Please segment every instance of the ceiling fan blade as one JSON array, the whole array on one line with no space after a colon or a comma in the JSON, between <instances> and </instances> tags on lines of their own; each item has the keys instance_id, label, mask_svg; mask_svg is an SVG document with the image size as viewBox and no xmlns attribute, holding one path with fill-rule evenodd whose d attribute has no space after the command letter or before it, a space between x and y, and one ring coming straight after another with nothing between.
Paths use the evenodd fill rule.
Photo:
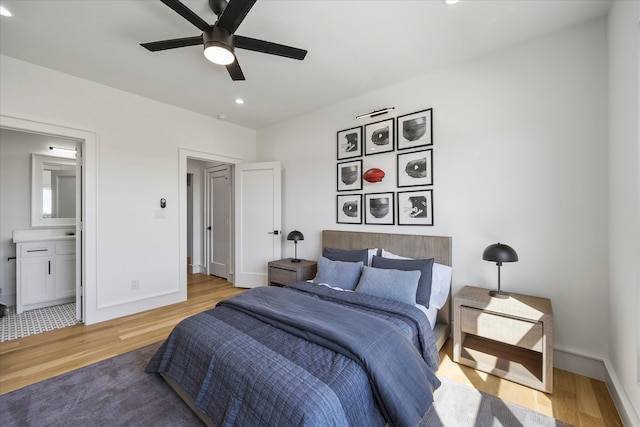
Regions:
<instances>
[{"instance_id":1,"label":"ceiling fan blade","mask_svg":"<svg viewBox=\"0 0 640 427\"><path fill-rule=\"evenodd\" d=\"M233 34L256 2L258 0L229 0L228 4L219 19L216 25L221 27Z\"/></svg>"},{"instance_id":2,"label":"ceiling fan blade","mask_svg":"<svg viewBox=\"0 0 640 427\"><path fill-rule=\"evenodd\" d=\"M205 21L188 8L182 3L178 0L160 0L165 4L202 31L204 31L211 26Z\"/></svg>"},{"instance_id":3,"label":"ceiling fan blade","mask_svg":"<svg viewBox=\"0 0 640 427\"><path fill-rule=\"evenodd\" d=\"M275 43L242 36L234 35L234 47L243 49L285 57L293 59L303 60L308 52L305 50L292 47Z\"/></svg>"},{"instance_id":4,"label":"ceiling fan blade","mask_svg":"<svg viewBox=\"0 0 640 427\"><path fill-rule=\"evenodd\" d=\"M233 81L240 81L245 80L245 77L239 64L237 58L231 64L227 65L226 64L226 68Z\"/></svg>"},{"instance_id":5,"label":"ceiling fan blade","mask_svg":"<svg viewBox=\"0 0 640 427\"><path fill-rule=\"evenodd\" d=\"M146 43L142 43L141 46L153 52L171 49L178 48L203 44L203 36L193 36L195 37L190 37L175 39L151 42Z\"/></svg>"}]
</instances>

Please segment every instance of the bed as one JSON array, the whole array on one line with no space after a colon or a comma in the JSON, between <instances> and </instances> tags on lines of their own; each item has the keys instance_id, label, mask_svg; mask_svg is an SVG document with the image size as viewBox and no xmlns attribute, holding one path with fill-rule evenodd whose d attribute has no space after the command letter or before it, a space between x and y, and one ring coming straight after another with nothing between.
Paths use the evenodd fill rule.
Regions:
<instances>
[{"instance_id":1,"label":"bed","mask_svg":"<svg viewBox=\"0 0 640 427\"><path fill-rule=\"evenodd\" d=\"M175 391L207 425L266 426L343 426L415 426L431 406L434 391L440 383L435 374L439 360L438 351L450 333L449 296L437 314L438 322L434 328L421 310L401 301L380 297L374 293L350 292L314 283L300 282L283 288L271 287L256 288L221 302L216 308L190 317L177 326L149 362L146 371L163 377ZM388 257L433 258L437 264L451 266L451 238L441 237L336 231L325 230L322 234L322 247L350 251L377 248L377 256L384 249ZM361 266L360 286L365 280L365 274L375 282L386 274L400 274L409 281L421 275L415 271L400 272ZM322 262L333 266L354 268L351 262L326 260L323 251Z\"/></svg>"}]
</instances>

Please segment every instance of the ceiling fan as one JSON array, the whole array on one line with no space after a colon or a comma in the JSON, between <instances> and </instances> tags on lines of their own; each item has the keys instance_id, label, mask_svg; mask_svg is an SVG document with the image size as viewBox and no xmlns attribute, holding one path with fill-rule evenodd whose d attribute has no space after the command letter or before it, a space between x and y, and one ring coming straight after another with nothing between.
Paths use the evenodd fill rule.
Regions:
<instances>
[{"instance_id":1,"label":"ceiling fan","mask_svg":"<svg viewBox=\"0 0 640 427\"><path fill-rule=\"evenodd\" d=\"M204 44L204 56L212 62L226 66L233 81L246 79L234 53L235 48L244 49L294 59L303 60L307 54L306 50L257 39L236 35L234 33L251 9L257 0L208 0L210 8L218 18L216 23L210 25L178 0L160 0L203 32L200 36L189 37L145 43L140 45L152 52L197 45Z\"/></svg>"}]
</instances>

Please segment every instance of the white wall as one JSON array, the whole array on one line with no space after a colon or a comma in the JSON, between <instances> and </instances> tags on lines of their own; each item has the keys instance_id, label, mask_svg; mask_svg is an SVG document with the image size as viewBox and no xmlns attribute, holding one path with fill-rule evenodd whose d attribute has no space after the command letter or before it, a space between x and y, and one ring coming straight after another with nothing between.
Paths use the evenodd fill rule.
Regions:
<instances>
[{"instance_id":1,"label":"white wall","mask_svg":"<svg viewBox=\"0 0 640 427\"><path fill-rule=\"evenodd\" d=\"M89 171L97 181L96 195L97 213L95 234L90 241L97 259L87 303L87 322L92 323L168 304L186 298L186 283L181 283L180 274L186 267L186 260L179 259L179 242L186 239L180 225L179 210L179 148L249 161L255 160L255 132L250 130L201 115L7 57L0 56L0 110L3 116L14 117L94 132L97 136L97 170ZM166 199L165 219L154 219L161 197ZM130 285L133 279L140 280L140 290L132 291Z\"/></svg>"},{"instance_id":2,"label":"white wall","mask_svg":"<svg viewBox=\"0 0 640 427\"><path fill-rule=\"evenodd\" d=\"M280 160L283 166L284 208L283 235L294 228L303 232L306 238L298 247L300 257L314 259L321 253L320 233L322 229L342 229L399 233L453 236L454 293L465 285L496 287L497 266L480 259L485 246L500 241L515 247L521 261L502 267L502 285L505 290L551 298L554 310L554 348L603 360L608 354L607 153L607 41L606 19L602 19L457 66L428 74L262 130L258 131L258 160ZM396 106L395 113L368 121L371 122L431 107L434 111L434 163L435 223L434 227L354 225L336 224L336 132L361 124L354 116L386 106ZM285 256L293 256L293 245L284 240ZM391 185L387 183L379 187L370 185L364 191L374 192ZM396 172L386 173L393 184ZM375 156L365 156L365 163Z\"/></svg>"},{"instance_id":3,"label":"white wall","mask_svg":"<svg viewBox=\"0 0 640 427\"><path fill-rule=\"evenodd\" d=\"M634 408L628 411L627 425L640 425L640 227L640 145L638 125L640 113L639 102L640 18L640 2L615 1L609 14L609 83L610 87L609 136L609 198L610 310L609 327L608 332L613 382L619 381Z\"/></svg>"}]
</instances>

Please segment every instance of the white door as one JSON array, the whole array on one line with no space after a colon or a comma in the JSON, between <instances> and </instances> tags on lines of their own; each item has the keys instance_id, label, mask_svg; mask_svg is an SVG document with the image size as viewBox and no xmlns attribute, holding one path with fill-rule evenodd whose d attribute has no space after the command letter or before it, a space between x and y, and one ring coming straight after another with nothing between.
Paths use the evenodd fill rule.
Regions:
<instances>
[{"instance_id":1,"label":"white door","mask_svg":"<svg viewBox=\"0 0 640 427\"><path fill-rule=\"evenodd\" d=\"M206 236L205 240L207 261L207 274L217 276L228 280L230 247L229 242L229 216L230 194L231 190L230 183L230 165L222 165L220 166L206 168L206 189L207 193Z\"/></svg>"},{"instance_id":2,"label":"white door","mask_svg":"<svg viewBox=\"0 0 640 427\"><path fill-rule=\"evenodd\" d=\"M234 285L243 288L251 288L267 285L267 265L269 261L281 258L281 166L279 162L235 164L235 273Z\"/></svg>"}]
</instances>

